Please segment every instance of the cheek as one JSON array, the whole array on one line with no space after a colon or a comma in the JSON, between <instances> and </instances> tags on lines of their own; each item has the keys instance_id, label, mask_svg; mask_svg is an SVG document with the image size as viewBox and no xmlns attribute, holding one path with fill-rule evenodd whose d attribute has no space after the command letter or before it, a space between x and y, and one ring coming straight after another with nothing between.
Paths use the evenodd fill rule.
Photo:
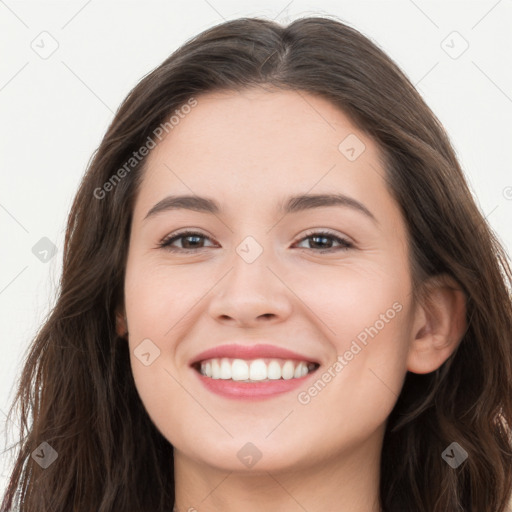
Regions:
<instances>
[{"instance_id":1,"label":"cheek","mask_svg":"<svg viewBox=\"0 0 512 512\"><path fill-rule=\"evenodd\" d=\"M128 320L129 334L130 363L136 388L148 414L157 427L165 426L166 432L162 432L168 439L171 432L176 433L181 427L180 421L175 421L176 413L186 402L187 398L179 384L183 377L176 372L175 347L186 323L186 313L191 310L193 293L190 289L186 293L187 283L178 270L165 269L156 265L149 266L139 265L134 259L128 262L125 280L125 307Z\"/></svg>"},{"instance_id":2,"label":"cheek","mask_svg":"<svg viewBox=\"0 0 512 512\"><path fill-rule=\"evenodd\" d=\"M184 266L176 266L172 267L159 263L151 264L147 263L139 264L135 260L128 264L125 281L125 298L126 310L130 325L130 332L135 332L149 336L152 335L158 338L171 338L170 331L178 321L186 315L205 292L205 287L198 272Z\"/></svg>"},{"instance_id":3,"label":"cheek","mask_svg":"<svg viewBox=\"0 0 512 512\"><path fill-rule=\"evenodd\" d=\"M340 355L350 348L351 342L357 338L363 344L378 335L384 349L385 345L383 339L393 330L401 331L402 327L401 320L408 315L404 311L408 306L410 291L410 281L407 273L398 269L396 264L385 268L376 264L372 265L348 262L337 267L319 267L310 272L304 272L299 269L286 275L285 280L293 284L293 290L307 308L301 310L318 326L322 326L325 335Z\"/></svg>"},{"instance_id":4,"label":"cheek","mask_svg":"<svg viewBox=\"0 0 512 512\"><path fill-rule=\"evenodd\" d=\"M405 306L388 322L368 322L357 325L354 317L350 319L351 327L339 324L337 340L337 358L326 368L321 369L308 387L302 390L297 397L296 422L301 425L302 433L310 439L313 445L332 444L343 446L347 439L352 445L358 441L362 442L383 425L396 403L406 374L406 367L408 314ZM328 418L320 429L314 418Z\"/></svg>"},{"instance_id":5,"label":"cheek","mask_svg":"<svg viewBox=\"0 0 512 512\"><path fill-rule=\"evenodd\" d=\"M336 278L327 281L310 280L311 285L308 305L321 319L325 336L336 351L329 366L319 373L313 385L299 397L299 403L310 408L313 416L329 408L333 423L343 430L349 417L358 424L374 428L384 421L391 411L399 395L406 372L406 361L411 335L412 312L409 275L395 266L395 274L377 269L373 272L354 268L341 270ZM306 284L304 280L301 297L305 297ZM332 407L337 403L341 407Z\"/></svg>"}]
</instances>

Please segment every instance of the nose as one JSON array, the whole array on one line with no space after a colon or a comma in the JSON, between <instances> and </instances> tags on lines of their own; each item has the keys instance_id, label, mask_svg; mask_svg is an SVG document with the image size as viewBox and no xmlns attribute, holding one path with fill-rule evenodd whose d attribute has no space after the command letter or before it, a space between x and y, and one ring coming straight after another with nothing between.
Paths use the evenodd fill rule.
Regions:
<instances>
[{"instance_id":1,"label":"nose","mask_svg":"<svg viewBox=\"0 0 512 512\"><path fill-rule=\"evenodd\" d=\"M217 286L210 301L209 308L210 315L218 322L240 327L258 327L283 322L288 318L292 311L291 292L284 279L279 275L279 271L269 266L264 252L260 257L251 263L249 263L237 255L233 260L233 266Z\"/></svg>"}]
</instances>

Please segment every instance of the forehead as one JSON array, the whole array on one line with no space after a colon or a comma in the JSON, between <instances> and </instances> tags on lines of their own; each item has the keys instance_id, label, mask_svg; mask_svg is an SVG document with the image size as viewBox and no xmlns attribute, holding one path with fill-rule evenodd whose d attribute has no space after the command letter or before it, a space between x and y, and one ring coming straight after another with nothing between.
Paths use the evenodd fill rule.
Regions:
<instances>
[{"instance_id":1,"label":"forehead","mask_svg":"<svg viewBox=\"0 0 512 512\"><path fill-rule=\"evenodd\" d=\"M262 205L268 198L281 199L293 194L339 192L372 202L385 200L386 193L380 150L374 141L358 129L342 111L326 99L301 91L268 91L250 89L245 91L213 92L196 97L197 105L186 114L182 114L167 136L150 152L145 165L145 173L136 207L136 216L143 216L152 205L169 193L194 194L222 197L235 208Z\"/></svg>"},{"instance_id":2,"label":"forehead","mask_svg":"<svg viewBox=\"0 0 512 512\"><path fill-rule=\"evenodd\" d=\"M301 91L267 91L256 89L207 93L197 98L197 106L181 117L165 139L149 159L157 160L159 152L172 150L177 156L189 151L188 158L226 157L246 159L248 166L255 158L259 164L275 161L278 156L280 160L293 159L295 154L308 154L317 159L320 153L329 156L340 152L339 145L347 136L352 135L352 141L359 143L358 150L364 149L361 144L365 138L365 152L376 153L375 143L359 131L342 111L326 99ZM195 148L201 148L202 153L198 154Z\"/></svg>"}]
</instances>

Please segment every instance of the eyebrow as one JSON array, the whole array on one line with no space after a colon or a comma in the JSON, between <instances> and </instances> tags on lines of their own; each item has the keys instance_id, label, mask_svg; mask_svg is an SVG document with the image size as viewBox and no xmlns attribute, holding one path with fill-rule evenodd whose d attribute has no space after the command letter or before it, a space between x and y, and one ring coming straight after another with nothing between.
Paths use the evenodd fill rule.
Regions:
<instances>
[{"instance_id":1,"label":"eyebrow","mask_svg":"<svg viewBox=\"0 0 512 512\"><path fill-rule=\"evenodd\" d=\"M365 215L378 225L378 221L366 206L352 197L342 194L304 194L289 197L286 201L281 201L278 206L278 212L285 215L307 210L325 207L330 207L334 206L351 208ZM183 195L179 196L167 196L152 207L145 216L144 221L161 213L173 210L182 209L217 215L221 213L221 208L217 202L211 198L194 195Z\"/></svg>"}]
</instances>

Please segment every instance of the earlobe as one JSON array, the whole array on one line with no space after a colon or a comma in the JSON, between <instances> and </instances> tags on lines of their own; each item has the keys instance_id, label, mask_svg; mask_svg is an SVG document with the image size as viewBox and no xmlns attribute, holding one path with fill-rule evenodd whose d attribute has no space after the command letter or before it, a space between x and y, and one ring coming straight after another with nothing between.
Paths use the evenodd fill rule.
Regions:
<instances>
[{"instance_id":1,"label":"earlobe","mask_svg":"<svg viewBox=\"0 0 512 512\"><path fill-rule=\"evenodd\" d=\"M122 311L120 310L116 312L116 332L120 338L127 338L128 334L127 323L127 321L124 310Z\"/></svg>"},{"instance_id":2,"label":"earlobe","mask_svg":"<svg viewBox=\"0 0 512 512\"><path fill-rule=\"evenodd\" d=\"M454 353L463 337L467 327L466 322L466 296L454 279L444 274L431 278L425 285L425 290L421 304L417 305L407 361L407 369L414 373L423 374L435 371Z\"/></svg>"}]
</instances>

